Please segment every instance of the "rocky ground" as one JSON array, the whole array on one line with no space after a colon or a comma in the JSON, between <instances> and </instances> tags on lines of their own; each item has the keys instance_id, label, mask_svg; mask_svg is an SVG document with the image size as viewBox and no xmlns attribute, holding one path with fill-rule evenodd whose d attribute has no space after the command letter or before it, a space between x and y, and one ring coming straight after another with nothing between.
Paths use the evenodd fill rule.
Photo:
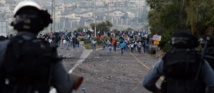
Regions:
<instances>
[{"instance_id":1,"label":"rocky ground","mask_svg":"<svg viewBox=\"0 0 214 93\"><path fill-rule=\"evenodd\" d=\"M161 54L159 53L155 55L146 54L142 53L140 54L136 52L132 53L128 52L130 51L125 51L124 55L120 55L120 51L113 52L110 54L108 54L107 49L105 50L100 49L92 52L91 53L83 62L74 69L73 73L77 75L84 76L84 80L82 84L79 89L79 90L72 92L75 93L84 93L81 89L85 89L85 93L150 93L145 89L142 86L142 81L145 75L149 70L155 63L157 61ZM77 61L81 59L80 57L84 50L83 48L79 48L78 50L75 50L71 48L61 48L60 46L59 50L59 54L60 54L66 58L67 59L64 59L63 63L67 71L69 71L74 65Z\"/></svg>"}]
</instances>

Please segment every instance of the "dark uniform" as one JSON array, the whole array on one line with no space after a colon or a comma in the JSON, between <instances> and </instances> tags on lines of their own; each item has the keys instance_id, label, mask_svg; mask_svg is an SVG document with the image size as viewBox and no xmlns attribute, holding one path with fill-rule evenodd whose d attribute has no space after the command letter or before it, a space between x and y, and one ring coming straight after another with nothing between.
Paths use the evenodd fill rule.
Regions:
<instances>
[{"instance_id":1,"label":"dark uniform","mask_svg":"<svg viewBox=\"0 0 214 93\"><path fill-rule=\"evenodd\" d=\"M200 44L202 48L201 54L205 56L202 57L207 61L208 61L208 62L212 68L213 70L214 68L214 37L209 36L205 36L201 38L202 40L201 39Z\"/></svg>"},{"instance_id":2,"label":"dark uniform","mask_svg":"<svg viewBox=\"0 0 214 93\"><path fill-rule=\"evenodd\" d=\"M46 27L52 22L50 15L47 11L42 10L39 5L32 1L24 1L19 3L16 7L14 11L14 15L15 19L11 24L18 33L17 35L9 39L0 42L0 93L49 93L49 89L52 87L56 88L57 93L71 93L73 89L73 83L70 79L69 74L65 70L62 64L60 59L57 54L57 46L52 46L46 42L41 41L41 40L36 38L37 34Z\"/></svg>"},{"instance_id":3,"label":"dark uniform","mask_svg":"<svg viewBox=\"0 0 214 93\"><path fill-rule=\"evenodd\" d=\"M155 64L145 77L143 82L143 86L150 91L154 93L214 93L214 72L206 61L204 61L194 48L197 46L197 39L189 33L180 31L174 34L171 41L173 48L171 51L167 52L165 56ZM165 77L161 85L161 89L160 89L155 85L160 76L164 76ZM205 91L207 87L208 91Z\"/></svg>"}]
</instances>

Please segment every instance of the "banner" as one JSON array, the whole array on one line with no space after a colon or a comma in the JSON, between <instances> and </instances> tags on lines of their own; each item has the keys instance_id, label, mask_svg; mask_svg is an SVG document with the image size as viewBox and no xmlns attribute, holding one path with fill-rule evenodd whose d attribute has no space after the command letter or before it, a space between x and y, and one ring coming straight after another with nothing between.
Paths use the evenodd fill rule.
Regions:
<instances>
[{"instance_id":1,"label":"banner","mask_svg":"<svg viewBox=\"0 0 214 93\"><path fill-rule=\"evenodd\" d=\"M161 41L161 36L159 35L153 35L153 38L152 39L156 41Z\"/></svg>"}]
</instances>

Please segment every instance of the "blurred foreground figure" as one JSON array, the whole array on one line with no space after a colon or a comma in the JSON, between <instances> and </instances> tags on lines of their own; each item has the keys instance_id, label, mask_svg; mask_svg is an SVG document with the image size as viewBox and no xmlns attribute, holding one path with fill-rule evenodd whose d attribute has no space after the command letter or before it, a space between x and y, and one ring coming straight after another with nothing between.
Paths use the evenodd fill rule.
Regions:
<instances>
[{"instance_id":1,"label":"blurred foreground figure","mask_svg":"<svg viewBox=\"0 0 214 93\"><path fill-rule=\"evenodd\" d=\"M205 56L202 57L207 61L208 61L208 62L214 71L214 37L212 36L205 36L201 38L200 43L200 44L202 48L201 54Z\"/></svg>"},{"instance_id":2,"label":"blurred foreground figure","mask_svg":"<svg viewBox=\"0 0 214 93\"><path fill-rule=\"evenodd\" d=\"M77 85L80 85L82 79L77 79L77 77L73 75L69 75L65 70L62 64L60 59L57 54L57 46L53 45L41 40L36 38L37 34L51 23L53 22L50 15L47 11L42 9L38 4L32 1L22 1L15 7L14 14L14 19L11 25L18 33L17 35L9 39L0 42L0 93L49 93L50 88L53 87L57 89L57 93L71 93L73 89L77 89ZM76 81L74 80L79 80L81 81Z\"/></svg>"},{"instance_id":3,"label":"blurred foreground figure","mask_svg":"<svg viewBox=\"0 0 214 93\"><path fill-rule=\"evenodd\" d=\"M194 48L198 46L197 38L187 31L177 31L179 32L175 32L171 39L171 44L173 48L171 51L167 52L165 56L155 64L153 68L149 71L145 77L143 82L143 86L150 91L154 93L214 93L214 72L208 63L202 59L201 55L197 52ZM161 85L161 89L156 86L156 83L160 76L164 76L165 77Z\"/></svg>"}]
</instances>

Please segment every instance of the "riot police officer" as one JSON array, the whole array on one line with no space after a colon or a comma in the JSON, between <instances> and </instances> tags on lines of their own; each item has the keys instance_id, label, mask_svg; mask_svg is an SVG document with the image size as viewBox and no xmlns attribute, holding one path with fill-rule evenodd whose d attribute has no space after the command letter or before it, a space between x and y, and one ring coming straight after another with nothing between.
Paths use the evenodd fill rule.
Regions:
<instances>
[{"instance_id":1,"label":"riot police officer","mask_svg":"<svg viewBox=\"0 0 214 93\"><path fill-rule=\"evenodd\" d=\"M154 65L152 69L148 72L143 81L143 86L150 91L154 93L214 93L214 72L207 62L202 59L201 56L194 48L198 46L197 38L187 31L179 31L174 33L171 39L171 44L173 48L173 49L168 52L166 52L165 56ZM164 76L164 80L163 80L161 85L161 89L156 86L156 84L157 80L162 76ZM207 89L209 91L206 91L206 87Z\"/></svg>"},{"instance_id":2,"label":"riot police officer","mask_svg":"<svg viewBox=\"0 0 214 93\"><path fill-rule=\"evenodd\" d=\"M58 93L71 93L74 87L74 83L69 76L69 75L65 70L61 62L61 60L58 56L56 50L57 46L53 46L40 40L36 38L36 35L42 30L49 25L52 21L50 14L45 10L44 10L36 3L32 1L22 1L15 7L14 12L14 19L10 25L19 33L13 37L8 40L1 41L0 44L0 93L49 93L49 89L52 87L56 88Z\"/></svg>"},{"instance_id":3,"label":"riot police officer","mask_svg":"<svg viewBox=\"0 0 214 93\"><path fill-rule=\"evenodd\" d=\"M214 71L214 37L210 36L202 36L202 39L201 37L199 41L202 49L201 50L201 54L206 61L208 61L209 64L212 68Z\"/></svg>"}]
</instances>

